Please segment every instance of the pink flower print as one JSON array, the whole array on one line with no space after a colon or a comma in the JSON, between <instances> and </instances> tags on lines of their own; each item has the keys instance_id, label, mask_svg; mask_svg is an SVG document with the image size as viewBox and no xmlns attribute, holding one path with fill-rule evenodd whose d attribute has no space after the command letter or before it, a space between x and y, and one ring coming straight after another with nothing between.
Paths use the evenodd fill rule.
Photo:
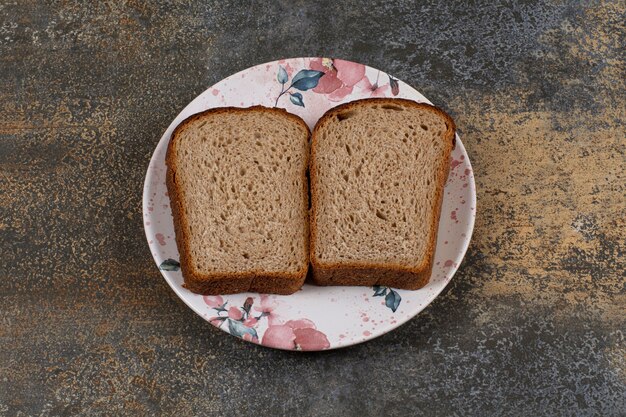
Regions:
<instances>
[{"instance_id":1,"label":"pink flower print","mask_svg":"<svg viewBox=\"0 0 626 417\"><path fill-rule=\"evenodd\" d=\"M229 318L233 319L234 320L241 320L243 316L243 312L238 308L234 306L229 308L228 313Z\"/></svg>"},{"instance_id":2,"label":"pink flower print","mask_svg":"<svg viewBox=\"0 0 626 417\"><path fill-rule=\"evenodd\" d=\"M342 87L343 83L337 76L337 71L332 63L331 59L329 64L325 58L310 60L310 69L324 72L324 76L321 77L317 86L313 90L314 92L322 94L329 94Z\"/></svg>"},{"instance_id":3,"label":"pink flower print","mask_svg":"<svg viewBox=\"0 0 626 417\"><path fill-rule=\"evenodd\" d=\"M267 317L269 326L275 325L282 324L282 320L280 320L278 316L274 311L277 307L276 304L271 302L267 294L261 294L260 299L261 299L259 307L254 307L255 311L261 312L261 317Z\"/></svg>"},{"instance_id":4,"label":"pink flower print","mask_svg":"<svg viewBox=\"0 0 626 417\"><path fill-rule=\"evenodd\" d=\"M253 327L257 324L258 320L254 317L249 316L245 321L244 319L243 324L247 327Z\"/></svg>"},{"instance_id":5,"label":"pink flower print","mask_svg":"<svg viewBox=\"0 0 626 417\"><path fill-rule=\"evenodd\" d=\"M290 320L285 323L285 324L293 329L300 329L311 328L315 329L316 328L315 324L311 321L307 319L300 319L296 320Z\"/></svg>"},{"instance_id":6,"label":"pink flower print","mask_svg":"<svg viewBox=\"0 0 626 417\"><path fill-rule=\"evenodd\" d=\"M326 74L321 77L318 84L313 90L316 93L326 94L331 101L341 101L347 96L352 93L354 86L365 77L365 65L339 59L319 58L321 59L315 59L310 62L310 68L315 70L324 72Z\"/></svg>"},{"instance_id":7,"label":"pink flower print","mask_svg":"<svg viewBox=\"0 0 626 417\"><path fill-rule=\"evenodd\" d=\"M390 90L390 84L385 84L379 87L377 76L377 81L372 84L368 78L364 77L358 84L356 87L358 88L362 96L367 97L386 97L387 92Z\"/></svg>"},{"instance_id":8,"label":"pink flower print","mask_svg":"<svg viewBox=\"0 0 626 417\"><path fill-rule=\"evenodd\" d=\"M295 334L292 328L286 325L274 325L268 327L268 328L263 335L262 340L262 344L266 346L282 349L286 349L291 350L295 348Z\"/></svg>"},{"instance_id":9,"label":"pink flower print","mask_svg":"<svg viewBox=\"0 0 626 417\"><path fill-rule=\"evenodd\" d=\"M210 324L211 324L217 327L220 327L224 320L224 318L216 317L211 317L209 320Z\"/></svg>"},{"instance_id":10,"label":"pink flower print","mask_svg":"<svg viewBox=\"0 0 626 417\"><path fill-rule=\"evenodd\" d=\"M253 305L254 301L255 300L251 297L247 297L244 303L244 307L243 305L244 310L249 311L251 306Z\"/></svg>"},{"instance_id":11,"label":"pink flower print","mask_svg":"<svg viewBox=\"0 0 626 417\"><path fill-rule=\"evenodd\" d=\"M243 333L242 339L246 341L254 342L258 342L258 339L251 334L247 333L245 333L244 335Z\"/></svg>"},{"instance_id":12,"label":"pink flower print","mask_svg":"<svg viewBox=\"0 0 626 417\"><path fill-rule=\"evenodd\" d=\"M262 344L267 346L284 349L318 350L330 348L330 344L325 334L317 330L314 323L307 319L300 319L296 320L291 320L282 325L269 326L262 338Z\"/></svg>"},{"instance_id":13,"label":"pink flower print","mask_svg":"<svg viewBox=\"0 0 626 417\"><path fill-rule=\"evenodd\" d=\"M228 331L232 335L237 336L249 341L258 342L258 334L254 327L258 324L258 319L265 316L254 317L249 313L254 301L253 297L248 297L241 308L233 306L227 308L227 305L220 296L215 297L205 296L204 300L207 305L211 306L218 312L218 316L208 319L210 323L218 327L222 328L226 322Z\"/></svg>"},{"instance_id":14,"label":"pink flower print","mask_svg":"<svg viewBox=\"0 0 626 417\"><path fill-rule=\"evenodd\" d=\"M224 304L223 298L220 296L203 296L203 299L206 305L213 308L220 307Z\"/></svg>"},{"instance_id":15,"label":"pink flower print","mask_svg":"<svg viewBox=\"0 0 626 417\"><path fill-rule=\"evenodd\" d=\"M329 348L330 344L325 334L315 329L311 328L305 328L303 329L294 329L295 339L295 344L302 350L320 350Z\"/></svg>"}]
</instances>

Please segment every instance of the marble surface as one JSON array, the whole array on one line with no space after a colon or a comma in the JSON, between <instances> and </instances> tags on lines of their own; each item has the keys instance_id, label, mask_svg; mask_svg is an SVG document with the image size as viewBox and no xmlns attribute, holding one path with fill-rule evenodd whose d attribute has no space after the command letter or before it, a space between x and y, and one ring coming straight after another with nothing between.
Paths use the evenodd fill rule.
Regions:
<instances>
[{"instance_id":1,"label":"marble surface","mask_svg":"<svg viewBox=\"0 0 626 417\"><path fill-rule=\"evenodd\" d=\"M149 415L197 415L398 416L505 415L622 416L626 414L625 168L626 72L626 7L623 2L523 1L491 2L403 1L390 2L274 1L48 2L26 0L0 3L0 391L0 416ZM353 60L388 71L416 87L454 117L474 167L479 195L475 235L464 263L446 291L421 314L392 333L356 347L314 354L288 353L251 345L212 328L174 296L153 263L143 234L141 204L143 180L150 155L167 125L186 104L207 87L234 72L258 63L294 56L331 56Z\"/></svg>"}]
</instances>

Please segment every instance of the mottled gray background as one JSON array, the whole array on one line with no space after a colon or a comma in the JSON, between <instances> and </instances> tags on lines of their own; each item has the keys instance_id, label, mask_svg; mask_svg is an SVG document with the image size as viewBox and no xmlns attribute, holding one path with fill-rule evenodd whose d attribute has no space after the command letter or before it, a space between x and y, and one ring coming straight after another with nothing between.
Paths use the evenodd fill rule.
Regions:
<instances>
[{"instance_id":1,"label":"mottled gray background","mask_svg":"<svg viewBox=\"0 0 626 417\"><path fill-rule=\"evenodd\" d=\"M146 415L305 416L593 415L626 416L625 280L625 84L626 6L624 2L466 1L269 2L219 1L108 2L19 0L0 2L0 416ZM447 290L416 318L390 334L356 347L315 354L287 353L246 344L211 327L178 300L157 271L144 238L141 210L142 182L151 153L168 124L191 99L227 75L258 63L296 56L329 56L349 59L380 68L408 82L454 116L473 163L478 186L478 214L473 242L463 264Z\"/></svg>"}]
</instances>

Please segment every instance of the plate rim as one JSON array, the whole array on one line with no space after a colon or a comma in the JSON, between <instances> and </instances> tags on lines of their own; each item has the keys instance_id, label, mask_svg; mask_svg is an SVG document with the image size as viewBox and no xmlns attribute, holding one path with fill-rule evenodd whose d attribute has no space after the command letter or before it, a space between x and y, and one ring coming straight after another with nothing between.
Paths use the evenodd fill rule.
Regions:
<instances>
[{"instance_id":1,"label":"plate rim","mask_svg":"<svg viewBox=\"0 0 626 417\"><path fill-rule=\"evenodd\" d=\"M151 256L162 276L173 291L184 304L205 321L225 333L231 334L221 327L215 326L189 301L183 291L189 291L177 286L164 270L160 269L157 260L150 247L151 236L147 233L152 229L146 224L146 215L148 211L149 194L152 175L150 170L156 163L157 149L166 138L169 143L173 129L182 121L180 116L198 100L223 81L233 78L254 68L296 60L307 60L318 59L322 57L294 57L275 60L253 65L232 74L207 87L182 108L167 127L156 143L149 160L144 179L142 198L142 221L144 230ZM334 340L327 349L308 350L290 349L265 345L259 342L244 340L253 344L267 348L288 351L312 352L317 351L328 351L352 346L378 338L396 329L415 317L427 308L448 286L456 274L464 259L471 243L474 231L477 209L477 193L475 177L473 175L468 178L468 183L470 187L471 205L473 212L467 225L466 238L462 248L456 254L460 254L458 266L457 264L446 283L434 291L427 301L414 312L410 312L397 320L394 324L389 324L379 331L359 338L344 341L340 340ZM470 170L474 172L469 155L465 146L457 133L455 133L456 146L460 146L460 151L465 157L464 161ZM409 84L402 82L425 98L427 103L432 105L431 101ZM210 109L215 107L206 107L205 109L189 114L188 118L196 113ZM367 68L379 71L378 69L362 63ZM440 222L444 214L440 213ZM438 235L436 242L440 239ZM336 103L340 105L345 103ZM334 288L342 288L338 286Z\"/></svg>"}]
</instances>

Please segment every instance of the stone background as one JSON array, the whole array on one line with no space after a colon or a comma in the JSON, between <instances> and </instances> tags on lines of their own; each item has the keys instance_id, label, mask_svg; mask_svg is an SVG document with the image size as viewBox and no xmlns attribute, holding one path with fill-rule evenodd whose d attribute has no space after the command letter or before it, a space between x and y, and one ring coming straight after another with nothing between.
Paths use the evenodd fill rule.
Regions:
<instances>
[{"instance_id":1,"label":"stone background","mask_svg":"<svg viewBox=\"0 0 626 417\"><path fill-rule=\"evenodd\" d=\"M0 416L147 415L299 416L626 415L625 158L626 6L625 2L523 1L315 1L108 1L1 1L0 15ZM412 85L453 115L471 158L478 186L478 214L473 242L461 268L445 292L422 313L396 331L360 346L316 354L286 353L248 344L215 330L184 305L167 286L153 262L144 237L141 210L142 183L151 153L168 124L191 99L219 80L248 66L296 55L341 57L383 69Z\"/></svg>"}]
</instances>

